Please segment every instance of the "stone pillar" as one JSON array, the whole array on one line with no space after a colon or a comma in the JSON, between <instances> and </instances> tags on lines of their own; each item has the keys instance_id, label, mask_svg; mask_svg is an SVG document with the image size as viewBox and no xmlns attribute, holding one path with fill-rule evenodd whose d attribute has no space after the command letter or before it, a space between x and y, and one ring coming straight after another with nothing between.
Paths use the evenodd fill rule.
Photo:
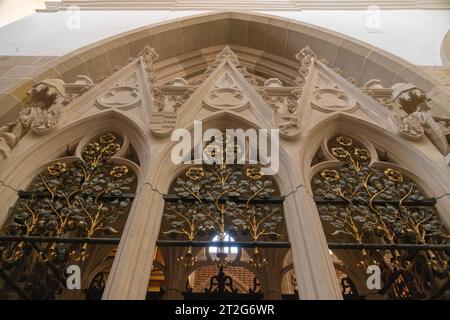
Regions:
<instances>
[{"instance_id":1,"label":"stone pillar","mask_svg":"<svg viewBox=\"0 0 450 320\"><path fill-rule=\"evenodd\" d=\"M114 300L124 299L141 300L145 299L155 251L158 238L164 204L164 200L160 194L152 190L149 185L144 185L138 197L136 197L129 215L107 283L102 299L109 299Z\"/></svg>"},{"instance_id":2,"label":"stone pillar","mask_svg":"<svg viewBox=\"0 0 450 320\"><path fill-rule=\"evenodd\" d=\"M269 249L260 249L263 257L265 258L267 262L259 271L261 287L261 290L264 295L264 300L281 300L282 288L282 276L283 262L288 250L287 248L273 248Z\"/></svg>"},{"instance_id":3,"label":"stone pillar","mask_svg":"<svg viewBox=\"0 0 450 320\"><path fill-rule=\"evenodd\" d=\"M335 273L325 236L316 206L312 196L308 193L304 187L299 187L297 191L286 198L284 202L284 209L286 224L292 252L294 269L297 279L299 290L299 295L302 300L324 299L342 299L340 288ZM293 173L289 174L285 174L284 180L286 184L283 188L289 188L293 189L300 184Z\"/></svg>"},{"instance_id":4,"label":"stone pillar","mask_svg":"<svg viewBox=\"0 0 450 320\"><path fill-rule=\"evenodd\" d=\"M185 254L186 248L182 247L161 247L159 249L163 257L164 261L164 265L166 270L167 276L164 283L164 287L165 293L163 297L164 300L183 300L184 298L182 294L188 276L186 270L187 270L180 261L176 260Z\"/></svg>"}]
</instances>

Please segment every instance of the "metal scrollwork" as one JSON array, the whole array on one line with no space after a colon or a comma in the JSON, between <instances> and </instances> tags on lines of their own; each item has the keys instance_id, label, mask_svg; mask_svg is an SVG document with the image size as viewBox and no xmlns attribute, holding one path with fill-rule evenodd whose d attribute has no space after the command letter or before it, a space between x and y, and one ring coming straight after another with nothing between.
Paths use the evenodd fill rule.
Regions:
<instances>
[{"instance_id":1,"label":"metal scrollwork","mask_svg":"<svg viewBox=\"0 0 450 320\"><path fill-rule=\"evenodd\" d=\"M277 205L258 203L258 200L267 199L276 193L271 179L261 174L260 167L256 165L246 166L227 163L224 153L222 162L218 164L193 166L188 169L185 174L177 179L173 190L179 200L171 203L166 203L164 215L164 223L161 234L163 237L168 236L185 240L204 240L218 235L219 241L224 241L226 234L254 241L269 241L282 238L280 227L283 217L281 206ZM191 253L192 249L188 248L186 255L183 259L183 263L189 260L194 263ZM255 260L262 262L258 248L255 248ZM207 146L204 152L210 152L213 158L216 150Z\"/></svg>"},{"instance_id":2,"label":"metal scrollwork","mask_svg":"<svg viewBox=\"0 0 450 320\"><path fill-rule=\"evenodd\" d=\"M50 163L44 171L34 178L27 191L22 194L12 209L10 218L3 228L3 234L8 236L52 238L93 238L120 233L120 219L128 213L131 201L125 194L135 190L136 177L132 169L125 165L115 163L113 158L123 146L123 139L114 133L106 133L93 138L81 148L81 159L68 161L64 158ZM30 298L49 299L60 293L65 283L60 277L65 274L65 268L72 263L82 263L90 256L87 242L30 242L25 241L0 241L0 268L10 271L10 278L14 280Z\"/></svg>"},{"instance_id":3,"label":"metal scrollwork","mask_svg":"<svg viewBox=\"0 0 450 320\"><path fill-rule=\"evenodd\" d=\"M331 139L326 147L331 155L342 163L340 167L322 169L314 176L312 182L315 198L321 200L318 209L326 231L331 240L339 239L344 242L386 244L448 244L449 237L438 215L434 206L425 205L426 193L396 166L387 164L371 166L371 154L366 147L349 137L341 135ZM388 295L392 298L426 298L444 282L450 280L449 257L445 251L425 250L415 252L398 250L374 251L363 249L359 257L358 264L364 268L373 264L379 264L384 271L385 282L392 283Z\"/></svg>"}]
</instances>

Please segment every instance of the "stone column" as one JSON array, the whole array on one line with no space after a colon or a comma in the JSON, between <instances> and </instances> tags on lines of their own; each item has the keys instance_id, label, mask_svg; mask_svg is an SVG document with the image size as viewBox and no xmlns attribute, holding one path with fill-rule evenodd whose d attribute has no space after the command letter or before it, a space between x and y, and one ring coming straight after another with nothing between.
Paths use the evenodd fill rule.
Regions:
<instances>
[{"instance_id":1,"label":"stone column","mask_svg":"<svg viewBox=\"0 0 450 320\"><path fill-rule=\"evenodd\" d=\"M128 218L106 286L102 299L130 299L141 300L145 299L155 251L158 238L164 204L164 200L160 194L152 190L149 185L144 185L141 192L134 202Z\"/></svg>"},{"instance_id":2,"label":"stone column","mask_svg":"<svg viewBox=\"0 0 450 320\"><path fill-rule=\"evenodd\" d=\"M167 274L167 278L165 279L164 286L165 293L163 297L164 300L184 300L182 293L184 289L187 278L186 269L181 262L176 259L180 258L185 252L187 248L181 247L163 247L159 248L164 260L164 264Z\"/></svg>"},{"instance_id":3,"label":"stone column","mask_svg":"<svg viewBox=\"0 0 450 320\"><path fill-rule=\"evenodd\" d=\"M262 255L266 260L267 262L259 271L261 287L261 290L264 295L264 300L281 300L282 288L282 276L283 262L285 257L288 250L287 248L277 248L273 249L260 249Z\"/></svg>"},{"instance_id":4,"label":"stone column","mask_svg":"<svg viewBox=\"0 0 450 320\"><path fill-rule=\"evenodd\" d=\"M305 188L306 183L299 181L296 175L296 171L293 166L288 163L280 170L280 177L284 183L282 192L288 192L301 185L297 190L286 198L284 202L284 210L286 225L292 252L293 263L299 289L300 298L304 300L323 299L342 299L340 288L336 277L335 272L325 236L316 206L312 196ZM283 162L287 162L285 158ZM289 167L289 171L285 170Z\"/></svg>"}]
</instances>

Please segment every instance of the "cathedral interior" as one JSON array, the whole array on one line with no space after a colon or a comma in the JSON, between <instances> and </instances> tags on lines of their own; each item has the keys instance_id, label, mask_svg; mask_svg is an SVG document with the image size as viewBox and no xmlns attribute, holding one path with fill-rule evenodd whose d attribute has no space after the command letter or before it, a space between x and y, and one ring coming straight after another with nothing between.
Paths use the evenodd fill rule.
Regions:
<instances>
[{"instance_id":1,"label":"cathedral interior","mask_svg":"<svg viewBox=\"0 0 450 320\"><path fill-rule=\"evenodd\" d=\"M216 1L180 1L176 4L150 1L79 1L69 5L64 1L34 2L30 13L14 11L16 21L0 21L0 299L5 300L299 300L450 300L450 5L444 1L387 1L362 2L292 1L232 1L226 9ZM197 152L218 162L185 161L175 164L171 155L178 140L172 138L178 129L195 136L195 121L216 132L226 153L219 151L213 141L202 139L185 153L194 159ZM259 152L255 162L247 159L261 148L250 136L251 132L265 129L279 132L279 168L272 176L262 173L268 162ZM227 131L231 129L246 131L243 147ZM397 26L420 12L415 26ZM13 11L7 0L0 7ZM415 39L407 34L421 30ZM427 19L437 21L432 27Z\"/></svg>"}]
</instances>

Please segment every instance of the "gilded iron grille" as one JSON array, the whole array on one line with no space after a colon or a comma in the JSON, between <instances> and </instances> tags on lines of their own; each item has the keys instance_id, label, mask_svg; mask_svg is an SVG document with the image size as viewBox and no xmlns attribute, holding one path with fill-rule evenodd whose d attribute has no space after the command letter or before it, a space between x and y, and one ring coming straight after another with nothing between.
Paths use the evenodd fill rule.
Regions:
<instances>
[{"instance_id":1,"label":"gilded iron grille","mask_svg":"<svg viewBox=\"0 0 450 320\"><path fill-rule=\"evenodd\" d=\"M19 194L19 198L11 210L10 218L4 225L0 239L0 275L3 282L2 294L7 298L17 297L24 299L53 299L66 288L66 268L70 265L86 266L98 243L109 244L117 244L119 239L116 235L120 235L133 198L136 185L136 175L124 160L117 161L119 155L124 154L127 147L122 137L114 132L108 132L95 137L82 146L78 146L79 154L58 159L50 164L32 180L28 190Z\"/></svg>"},{"instance_id":2,"label":"gilded iron grille","mask_svg":"<svg viewBox=\"0 0 450 320\"><path fill-rule=\"evenodd\" d=\"M203 261L198 261L198 256L202 254L198 247L205 248L206 261L210 260L208 248L215 247L216 260L209 262L216 265L219 273L211 278L211 289L202 293L184 292L186 298L201 297L208 299L223 296L237 298L243 295L232 290L231 279L227 274L227 267L237 261L246 264L250 264L257 269L263 268L268 262L264 254L265 248L290 247L286 234L282 207L283 199L271 177L261 174L261 164L235 164L240 150L224 133L223 155L220 147L209 145L204 146L204 156L219 159L216 163L190 166L176 179L164 197L166 201L158 246L185 247L184 253L177 259L182 267L193 270ZM239 248L239 253L245 247L246 261L240 260L240 253L233 259L226 250L227 247ZM236 241L226 241L229 237ZM254 297L261 297L260 292ZM247 292L246 297L251 297Z\"/></svg>"},{"instance_id":3,"label":"gilded iron grille","mask_svg":"<svg viewBox=\"0 0 450 320\"><path fill-rule=\"evenodd\" d=\"M184 244L188 247L184 259L186 266L191 265L195 262L192 256L192 243L207 242L214 237L218 236L217 246L224 248L223 244L226 234L230 235L239 240L236 245L240 246L244 242L271 242L277 240L287 240L282 226L283 214L281 206L283 199L275 195L277 191L274 187L271 179L260 174L260 167L256 166L231 165L224 163L222 164L194 166L189 168L182 177L178 178L173 188L174 194L165 195L166 205L163 217L164 221L161 233L161 240L169 238L181 240L185 240ZM253 262L256 266L264 263L256 244L253 253ZM165 241L159 241L159 245L164 245Z\"/></svg>"},{"instance_id":4,"label":"gilded iron grille","mask_svg":"<svg viewBox=\"0 0 450 320\"><path fill-rule=\"evenodd\" d=\"M312 179L312 185L320 216L329 242L340 241L329 246L335 249L334 253L348 266L353 266L352 272L355 277L363 279L367 266L376 264L381 267L384 286L377 294L393 299L425 299L442 297L449 288L450 281L448 234L443 225L434 206L435 200L427 197L425 193L400 167L388 162L379 162L376 154L371 154L368 148L348 136L338 135L329 140L324 151L342 164L320 170ZM346 249L357 249L350 252Z\"/></svg>"}]
</instances>

